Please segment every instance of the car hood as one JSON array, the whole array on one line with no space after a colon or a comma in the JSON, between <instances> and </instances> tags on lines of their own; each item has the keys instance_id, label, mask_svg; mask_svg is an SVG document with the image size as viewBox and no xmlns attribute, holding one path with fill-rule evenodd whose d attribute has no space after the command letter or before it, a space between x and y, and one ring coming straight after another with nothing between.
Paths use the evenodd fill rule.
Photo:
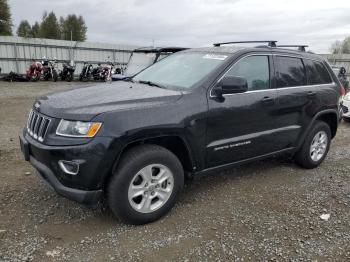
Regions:
<instances>
[{"instance_id":1,"label":"car hood","mask_svg":"<svg viewBox=\"0 0 350 262\"><path fill-rule=\"evenodd\" d=\"M176 101L182 96L182 92L178 91L164 89L144 84L128 82L112 82L111 84L106 83L85 87L76 88L71 90L48 94L39 98L34 105L35 109L44 114L53 117L85 121L89 121L95 116L102 113L110 111L117 111L144 108L158 106Z\"/></svg>"}]
</instances>

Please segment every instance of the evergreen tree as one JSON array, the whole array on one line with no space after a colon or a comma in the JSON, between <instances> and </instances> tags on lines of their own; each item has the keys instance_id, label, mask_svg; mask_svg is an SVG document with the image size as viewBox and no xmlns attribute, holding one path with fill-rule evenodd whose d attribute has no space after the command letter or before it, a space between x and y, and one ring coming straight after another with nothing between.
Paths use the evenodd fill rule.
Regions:
<instances>
[{"instance_id":1,"label":"evergreen tree","mask_svg":"<svg viewBox=\"0 0 350 262\"><path fill-rule=\"evenodd\" d=\"M12 26L11 14L9 6L7 0L0 0L0 35L11 36L12 34L12 30L11 26Z\"/></svg>"},{"instance_id":2,"label":"evergreen tree","mask_svg":"<svg viewBox=\"0 0 350 262\"><path fill-rule=\"evenodd\" d=\"M36 38L40 38L40 24L38 22L34 22L36 23L32 26L31 31L31 37Z\"/></svg>"},{"instance_id":3,"label":"evergreen tree","mask_svg":"<svg viewBox=\"0 0 350 262\"><path fill-rule=\"evenodd\" d=\"M52 13L51 11L48 15L46 11L43 16L42 22L40 26L40 37L44 38L53 39L60 39L60 35L59 24L56 16L53 11Z\"/></svg>"},{"instance_id":4,"label":"evergreen tree","mask_svg":"<svg viewBox=\"0 0 350 262\"><path fill-rule=\"evenodd\" d=\"M67 40L71 40L71 36L73 41L84 41L86 40L86 36L87 28L84 20L82 16L79 16L79 17L74 14L70 15L68 15L65 19L61 18L60 21L61 21L62 39Z\"/></svg>"},{"instance_id":5,"label":"evergreen tree","mask_svg":"<svg viewBox=\"0 0 350 262\"><path fill-rule=\"evenodd\" d=\"M21 37L31 37L32 35L32 29L28 21L26 20L22 20L19 25L17 31L17 35Z\"/></svg>"}]
</instances>

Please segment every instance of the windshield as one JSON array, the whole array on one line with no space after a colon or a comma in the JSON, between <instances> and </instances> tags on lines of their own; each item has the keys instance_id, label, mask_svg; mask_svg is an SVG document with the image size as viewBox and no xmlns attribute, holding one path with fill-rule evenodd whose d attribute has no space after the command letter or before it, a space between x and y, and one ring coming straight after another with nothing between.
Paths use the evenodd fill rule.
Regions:
<instances>
[{"instance_id":1,"label":"windshield","mask_svg":"<svg viewBox=\"0 0 350 262\"><path fill-rule=\"evenodd\" d=\"M192 53L178 53L163 59L141 72L133 78L134 81L151 82L162 86L169 89L190 89L198 82L220 65L222 64L227 57L226 55L218 54Z\"/></svg>"},{"instance_id":2,"label":"windshield","mask_svg":"<svg viewBox=\"0 0 350 262\"><path fill-rule=\"evenodd\" d=\"M134 75L141 71L145 68L154 63L154 61L156 57L156 53L145 53L133 52L129 62L128 63L127 68L125 72L125 75L130 76Z\"/></svg>"}]
</instances>

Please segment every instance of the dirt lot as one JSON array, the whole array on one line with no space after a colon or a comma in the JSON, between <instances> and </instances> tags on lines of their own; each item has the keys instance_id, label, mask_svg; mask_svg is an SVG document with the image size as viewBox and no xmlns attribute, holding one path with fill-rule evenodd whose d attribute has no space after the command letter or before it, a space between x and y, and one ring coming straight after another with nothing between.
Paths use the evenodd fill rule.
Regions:
<instances>
[{"instance_id":1,"label":"dirt lot","mask_svg":"<svg viewBox=\"0 0 350 262\"><path fill-rule=\"evenodd\" d=\"M152 224L137 227L124 225L112 216L111 211L92 210L58 196L54 191L44 184L31 166L22 159L18 144L18 136L26 120L29 109L37 95L68 88L79 84L45 83L32 84L0 82L0 261L139 261L199 261L228 261L284 260L295 261L307 260L320 261L350 261L350 125L342 123L326 160L320 168L312 170L301 169L289 160L281 158L270 159L208 176L199 177L187 184L176 207L164 218ZM319 217L323 214L330 214L329 221L324 221Z\"/></svg>"}]
</instances>

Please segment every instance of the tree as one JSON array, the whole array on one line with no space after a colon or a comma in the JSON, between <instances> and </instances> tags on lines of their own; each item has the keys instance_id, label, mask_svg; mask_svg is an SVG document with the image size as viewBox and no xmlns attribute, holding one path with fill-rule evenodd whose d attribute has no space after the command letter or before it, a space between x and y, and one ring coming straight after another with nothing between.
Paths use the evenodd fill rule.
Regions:
<instances>
[{"instance_id":1,"label":"tree","mask_svg":"<svg viewBox=\"0 0 350 262\"><path fill-rule=\"evenodd\" d=\"M40 24L38 22L34 22L36 23L32 26L31 31L31 36L34 38L39 38L40 36Z\"/></svg>"},{"instance_id":2,"label":"tree","mask_svg":"<svg viewBox=\"0 0 350 262\"><path fill-rule=\"evenodd\" d=\"M86 36L87 28L84 20L82 16L77 17L75 14L70 14L72 15L68 15L64 20L62 17L60 18L61 26L62 39L67 40L71 40L71 37L73 41L84 41L86 40Z\"/></svg>"},{"instance_id":3,"label":"tree","mask_svg":"<svg viewBox=\"0 0 350 262\"><path fill-rule=\"evenodd\" d=\"M12 34L12 27L11 29L12 24L11 15L9 6L7 2L7 0L0 0L0 35L11 36Z\"/></svg>"},{"instance_id":4,"label":"tree","mask_svg":"<svg viewBox=\"0 0 350 262\"><path fill-rule=\"evenodd\" d=\"M341 54L343 53L350 54L350 37L348 37L341 41L338 40L332 44L331 48L331 52L334 54Z\"/></svg>"},{"instance_id":5,"label":"tree","mask_svg":"<svg viewBox=\"0 0 350 262\"><path fill-rule=\"evenodd\" d=\"M26 20L22 20L19 25L17 31L17 35L21 37L31 37L32 35L32 29L28 21Z\"/></svg>"},{"instance_id":6,"label":"tree","mask_svg":"<svg viewBox=\"0 0 350 262\"><path fill-rule=\"evenodd\" d=\"M41 25L40 26L40 37L44 38L53 39L60 39L60 33L58 21L56 15L55 16L54 12L50 12L48 15L47 12L44 12Z\"/></svg>"}]
</instances>

